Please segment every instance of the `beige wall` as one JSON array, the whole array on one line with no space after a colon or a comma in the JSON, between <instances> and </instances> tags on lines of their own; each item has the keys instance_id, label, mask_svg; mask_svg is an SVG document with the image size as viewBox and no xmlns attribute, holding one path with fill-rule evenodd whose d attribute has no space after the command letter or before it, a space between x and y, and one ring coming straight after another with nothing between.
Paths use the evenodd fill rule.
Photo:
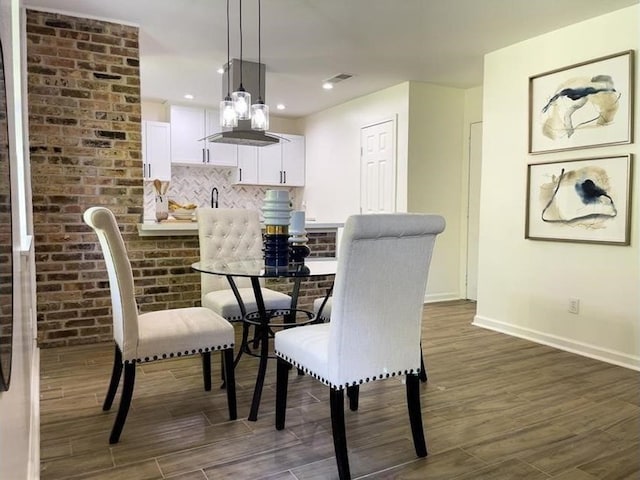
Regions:
<instances>
[{"instance_id":1,"label":"beige wall","mask_svg":"<svg viewBox=\"0 0 640 480\"><path fill-rule=\"evenodd\" d=\"M478 309L475 323L612 362L640 369L640 275L638 217L640 169L636 167L633 182L631 246L611 246L524 240L524 224L527 163L633 153L638 161L640 130L638 101L635 105L635 144L587 149L532 156L527 154L528 78L533 75L624 50L634 49L637 57L639 44L640 6L634 6L531 39L485 56L483 148ZM579 316L567 312L569 297L581 299Z\"/></svg>"},{"instance_id":2,"label":"beige wall","mask_svg":"<svg viewBox=\"0 0 640 480\"><path fill-rule=\"evenodd\" d=\"M360 131L362 127L391 119L396 119L397 145L398 187L396 193L396 202L398 211L406 211L407 200L406 185L408 118L408 103L409 83L407 82L348 102L307 117L304 122L304 130L306 146L306 178L305 197L308 215L320 221L343 222L347 217L360 212Z\"/></svg>"},{"instance_id":3,"label":"beige wall","mask_svg":"<svg viewBox=\"0 0 640 480\"><path fill-rule=\"evenodd\" d=\"M460 298L461 203L464 123L465 91L416 82L406 82L396 86L353 100L311 116L305 119L307 185L304 194L309 215L321 221L344 221L346 217L360 212L360 131L362 127L390 119L395 119L397 136L397 175L396 205L397 211L440 213L447 219L447 229L436 245L426 297L429 301Z\"/></svg>"},{"instance_id":4,"label":"beige wall","mask_svg":"<svg viewBox=\"0 0 640 480\"><path fill-rule=\"evenodd\" d=\"M409 99L408 188L408 210L412 212L437 213L444 216L447 222L446 229L437 240L429 276L427 300L433 301L460 298L460 264L461 232L463 228L461 212L462 196L467 184L463 182L463 164L465 160L463 145L465 95L463 90L415 82L411 82Z\"/></svg>"},{"instance_id":5,"label":"beige wall","mask_svg":"<svg viewBox=\"0 0 640 480\"><path fill-rule=\"evenodd\" d=\"M2 41L7 90L9 95L8 104L8 114L11 155L14 261L14 307L13 356L10 387L8 391L0 393L0 479L25 479L38 478L39 468L39 367L38 350L35 343L35 308L33 262L33 251L28 248L26 234L31 231L29 210L30 204L29 182L18 182L20 170L28 177L28 167L25 163L21 104L22 98L19 4L19 0L0 0L0 34ZM22 215L17 213L18 205L22 205Z\"/></svg>"}]
</instances>

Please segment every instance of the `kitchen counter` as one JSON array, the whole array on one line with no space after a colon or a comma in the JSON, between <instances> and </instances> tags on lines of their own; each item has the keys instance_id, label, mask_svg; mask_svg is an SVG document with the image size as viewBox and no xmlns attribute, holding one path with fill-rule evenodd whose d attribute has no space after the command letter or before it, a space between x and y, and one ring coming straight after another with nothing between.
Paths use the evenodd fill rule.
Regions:
<instances>
[{"instance_id":1,"label":"kitchen counter","mask_svg":"<svg viewBox=\"0 0 640 480\"><path fill-rule=\"evenodd\" d=\"M151 220L137 224L139 236L143 237L150 236L182 236L197 235L198 231L198 224L194 221L175 221L168 220L160 223ZM344 223L322 222L309 221L305 223L305 229L309 232L335 231L344 226Z\"/></svg>"}]
</instances>

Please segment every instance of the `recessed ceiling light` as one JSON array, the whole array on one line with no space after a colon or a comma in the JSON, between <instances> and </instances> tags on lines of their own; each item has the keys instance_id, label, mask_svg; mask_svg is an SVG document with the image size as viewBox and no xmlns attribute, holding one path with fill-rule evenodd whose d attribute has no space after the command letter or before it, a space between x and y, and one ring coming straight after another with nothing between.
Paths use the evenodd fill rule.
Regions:
<instances>
[{"instance_id":1,"label":"recessed ceiling light","mask_svg":"<svg viewBox=\"0 0 640 480\"><path fill-rule=\"evenodd\" d=\"M329 90L333 89L333 84L328 82L324 82L322 86L324 90Z\"/></svg>"},{"instance_id":2,"label":"recessed ceiling light","mask_svg":"<svg viewBox=\"0 0 640 480\"><path fill-rule=\"evenodd\" d=\"M284 110L286 108L284 104L279 103L279 104L276 105L276 108L279 110Z\"/></svg>"},{"instance_id":3,"label":"recessed ceiling light","mask_svg":"<svg viewBox=\"0 0 640 480\"><path fill-rule=\"evenodd\" d=\"M220 74L224 74L224 69L225 68L221 67L217 69L217 73Z\"/></svg>"},{"instance_id":4,"label":"recessed ceiling light","mask_svg":"<svg viewBox=\"0 0 640 480\"><path fill-rule=\"evenodd\" d=\"M194 96L191 94L186 94L185 93L184 98L190 100L194 99Z\"/></svg>"}]
</instances>

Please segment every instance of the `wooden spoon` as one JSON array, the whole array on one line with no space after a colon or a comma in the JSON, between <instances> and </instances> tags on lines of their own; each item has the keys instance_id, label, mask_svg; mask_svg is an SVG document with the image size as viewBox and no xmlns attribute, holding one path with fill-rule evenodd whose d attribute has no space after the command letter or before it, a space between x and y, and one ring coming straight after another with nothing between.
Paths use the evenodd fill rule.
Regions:
<instances>
[{"instance_id":1,"label":"wooden spoon","mask_svg":"<svg viewBox=\"0 0 640 480\"><path fill-rule=\"evenodd\" d=\"M157 194L160 195L162 194L161 189L161 183L159 179L154 179L153 184L154 182L154 187L156 191Z\"/></svg>"}]
</instances>

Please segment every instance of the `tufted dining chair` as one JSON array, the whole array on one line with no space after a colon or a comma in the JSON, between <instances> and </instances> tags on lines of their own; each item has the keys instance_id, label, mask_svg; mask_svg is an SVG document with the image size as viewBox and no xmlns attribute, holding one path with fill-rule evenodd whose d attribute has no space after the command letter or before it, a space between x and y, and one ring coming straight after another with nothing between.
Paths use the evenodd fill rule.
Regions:
<instances>
[{"instance_id":1,"label":"tufted dining chair","mask_svg":"<svg viewBox=\"0 0 640 480\"><path fill-rule=\"evenodd\" d=\"M198 226L201 263L221 258L242 260L249 258L263 258L262 250L263 242L258 210L237 209L200 208L196 212ZM232 322L243 320L244 313L258 310L253 289L249 278L233 278L245 309L243 312L226 278L223 276L201 273L201 304ZM265 308L274 310L289 309L291 305L291 297L281 292L263 287L262 292ZM246 337L246 327L243 333Z\"/></svg>"},{"instance_id":2,"label":"tufted dining chair","mask_svg":"<svg viewBox=\"0 0 640 480\"><path fill-rule=\"evenodd\" d=\"M232 325L222 317L207 309L200 307L182 308L150 312L139 314L134 292L134 279L126 248L114 215L109 209L102 207L91 207L84 212L83 219L97 234L102 250L107 270L112 304L113 332L115 343L115 357L109 386L102 410L110 410L124 369L124 379L119 407L109 440L110 444L118 443L125 423L132 398L137 364L170 358L197 354L201 354L205 390L211 390L211 352L219 350L224 353L223 359L229 416L232 421L237 418L233 361L234 331Z\"/></svg>"},{"instance_id":3,"label":"tufted dining chair","mask_svg":"<svg viewBox=\"0 0 640 480\"><path fill-rule=\"evenodd\" d=\"M291 364L330 387L331 419L335 452L340 480L350 478L344 416L344 390L349 397L351 410L356 410L359 386L367 382L405 375L409 417L416 454L421 457L427 454L421 415L419 383L421 360L420 340L423 305L429 267L436 236L444 230L445 222L441 216L417 214L353 215L347 219L340 249L332 299L331 321L277 332L275 336L275 353L278 358L276 396L276 429L281 430L285 425L288 372Z\"/></svg>"},{"instance_id":4,"label":"tufted dining chair","mask_svg":"<svg viewBox=\"0 0 640 480\"><path fill-rule=\"evenodd\" d=\"M332 298L329 291L325 297L316 298L313 303L314 314L319 322L326 322L330 321L331 315L332 302ZM420 380L423 382L427 382L428 380L427 374L424 362L424 356L421 351L421 369L419 375Z\"/></svg>"}]
</instances>

